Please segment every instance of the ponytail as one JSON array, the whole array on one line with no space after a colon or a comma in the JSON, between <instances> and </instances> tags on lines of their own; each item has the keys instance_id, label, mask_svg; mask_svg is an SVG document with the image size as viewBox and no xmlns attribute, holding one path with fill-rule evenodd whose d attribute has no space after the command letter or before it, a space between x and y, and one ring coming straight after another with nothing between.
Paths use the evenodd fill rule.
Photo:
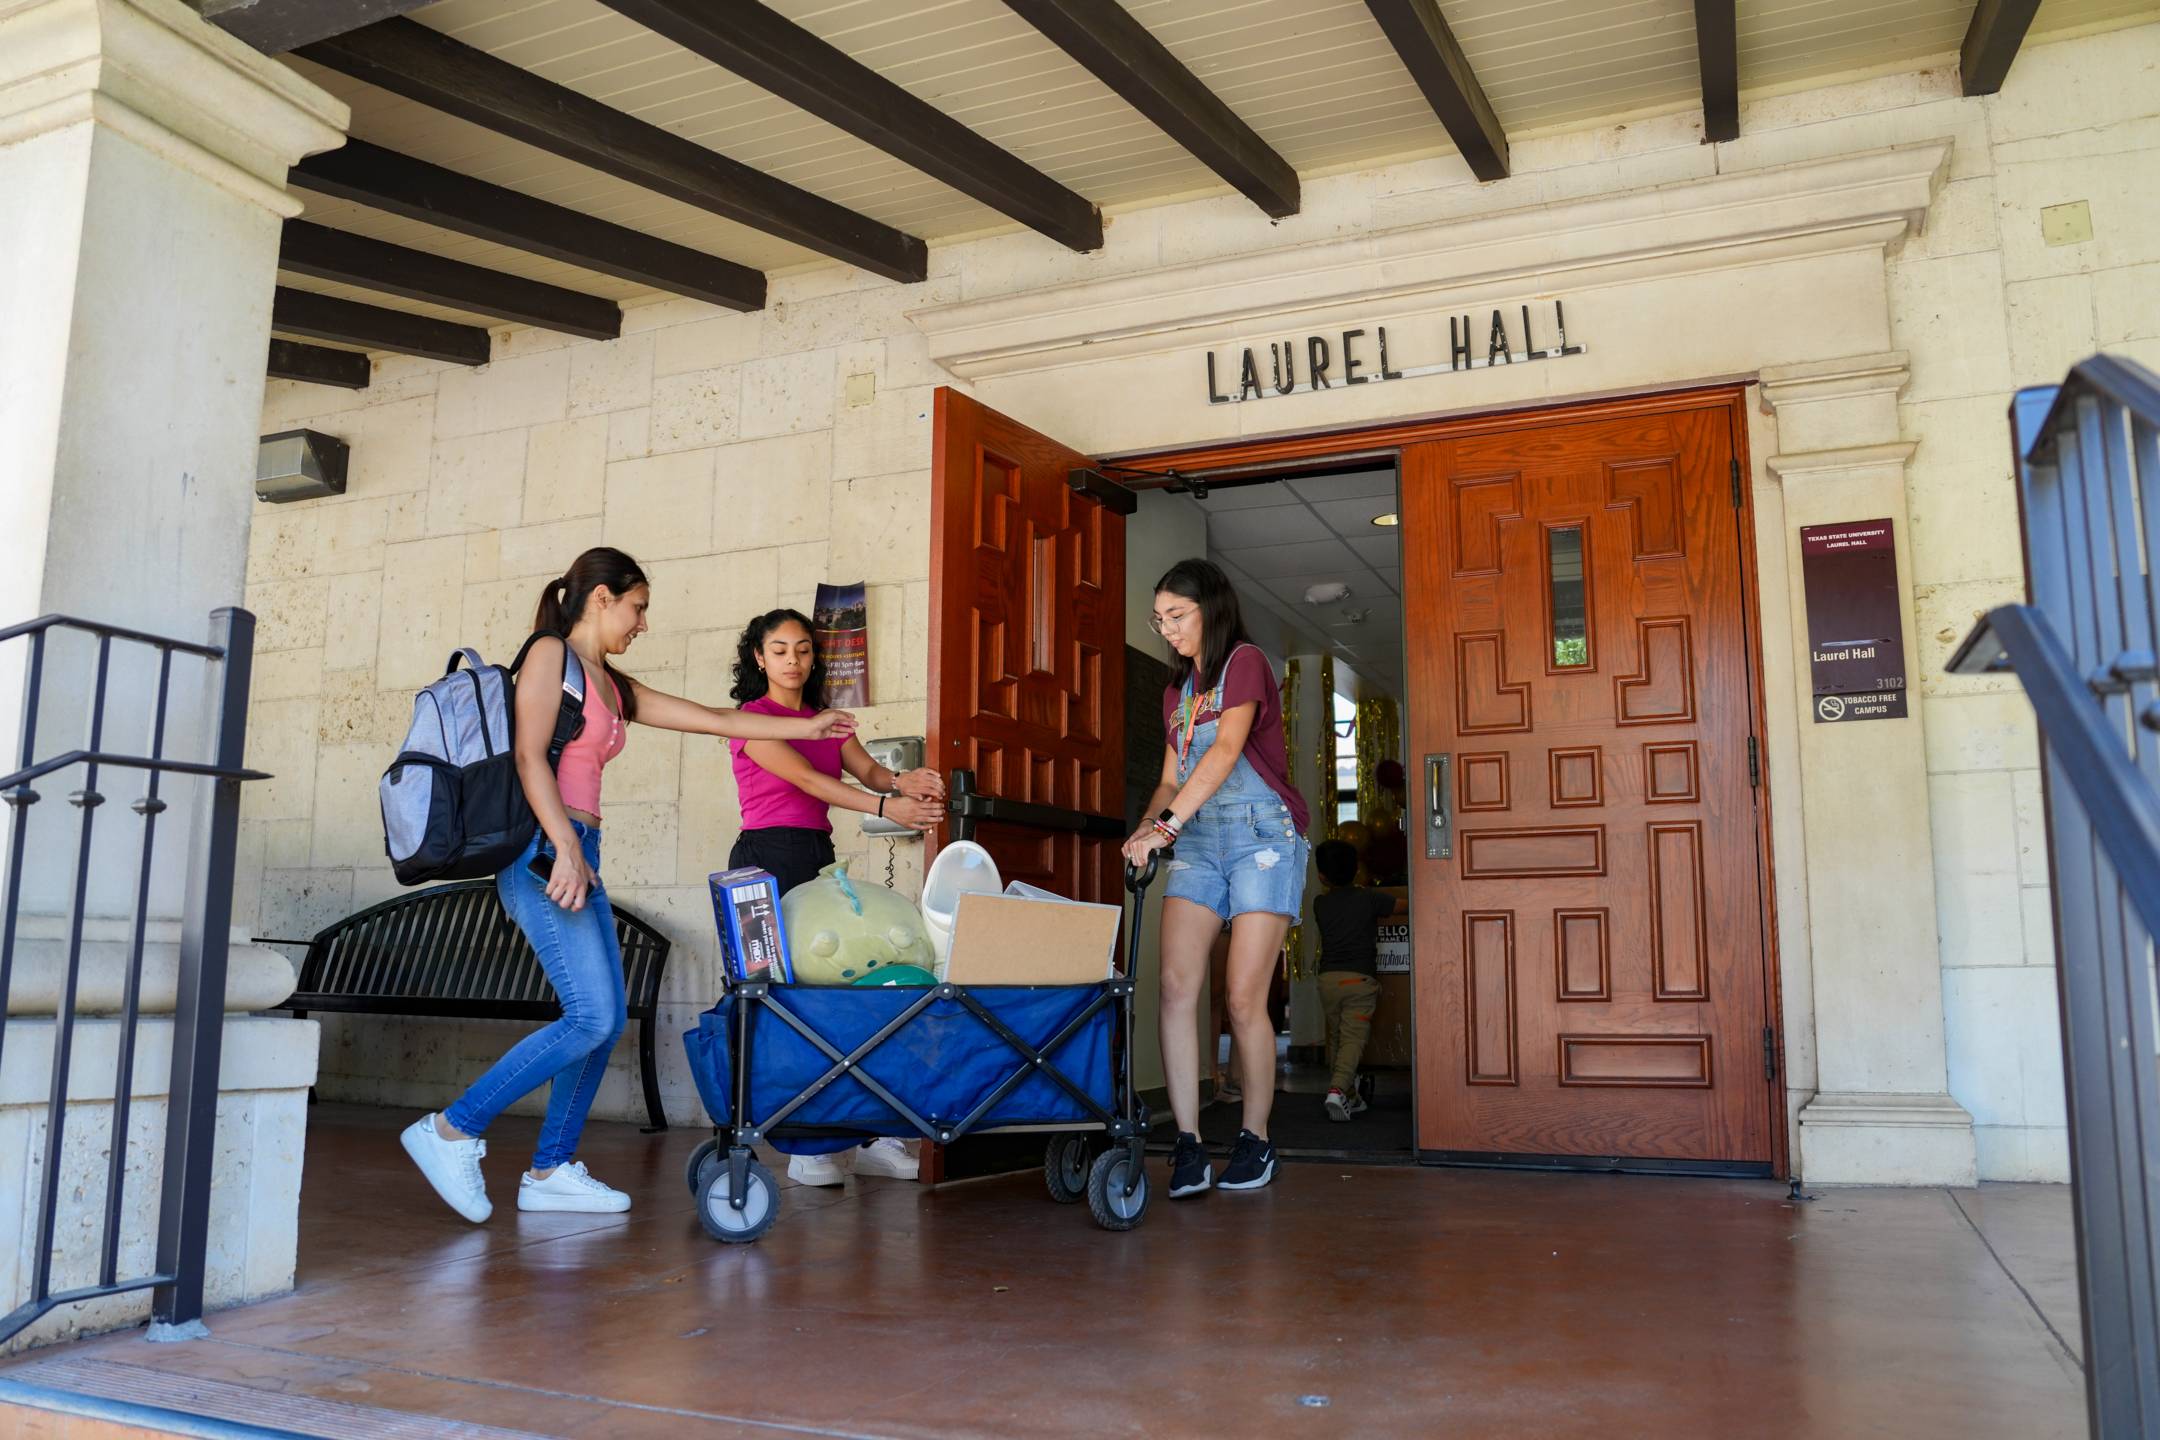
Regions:
<instances>
[{"instance_id":1,"label":"ponytail","mask_svg":"<svg viewBox=\"0 0 2160 1440\"><path fill-rule=\"evenodd\" d=\"M621 550L610 547L595 547L580 554L564 575L544 583L533 619L533 630L566 639L572 629L583 618L594 590L604 586L619 597L641 586L649 586L648 578L634 560ZM627 723L635 719L636 695L634 685L603 659L602 668L614 684L619 697L622 719Z\"/></svg>"}]
</instances>

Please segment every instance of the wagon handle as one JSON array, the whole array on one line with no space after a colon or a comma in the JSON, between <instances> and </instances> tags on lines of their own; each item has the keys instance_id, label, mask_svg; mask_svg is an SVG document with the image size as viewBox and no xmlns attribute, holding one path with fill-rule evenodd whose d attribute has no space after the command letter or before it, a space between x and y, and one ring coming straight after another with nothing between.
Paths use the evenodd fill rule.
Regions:
<instances>
[{"instance_id":1,"label":"wagon handle","mask_svg":"<svg viewBox=\"0 0 2160 1440\"><path fill-rule=\"evenodd\" d=\"M1161 864L1174 858L1174 845L1166 845L1150 853L1144 867L1136 867L1128 863L1125 867L1125 885L1128 891L1136 895L1144 895L1156 876Z\"/></svg>"}]
</instances>

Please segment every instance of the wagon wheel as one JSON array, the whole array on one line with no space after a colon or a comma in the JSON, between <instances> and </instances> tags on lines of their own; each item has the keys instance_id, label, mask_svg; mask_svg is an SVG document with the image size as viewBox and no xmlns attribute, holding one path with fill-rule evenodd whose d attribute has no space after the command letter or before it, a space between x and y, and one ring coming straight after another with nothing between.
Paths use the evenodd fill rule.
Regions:
<instances>
[{"instance_id":1,"label":"wagon wheel","mask_svg":"<svg viewBox=\"0 0 2160 1440\"><path fill-rule=\"evenodd\" d=\"M1052 1135L1045 1146L1044 1177L1051 1198L1061 1204L1077 1203L1086 1197L1090 1165L1094 1154L1090 1136L1084 1133L1061 1133Z\"/></svg>"},{"instance_id":2,"label":"wagon wheel","mask_svg":"<svg viewBox=\"0 0 2160 1440\"><path fill-rule=\"evenodd\" d=\"M1147 1209L1150 1197L1150 1185L1144 1165L1126 1145L1116 1145L1097 1156L1090 1170L1087 1185L1087 1198L1091 1215L1103 1228L1115 1231L1130 1230L1139 1224ZM1129 1195L1125 1193L1129 1177L1134 1185ZM1132 1174L1135 1166L1140 1166L1137 1175Z\"/></svg>"},{"instance_id":3,"label":"wagon wheel","mask_svg":"<svg viewBox=\"0 0 2160 1440\"><path fill-rule=\"evenodd\" d=\"M690 1154L686 1162L685 1176L689 1191L694 1196L701 1190L705 1177L702 1172L707 1163L717 1159L720 1143L718 1136L704 1139Z\"/></svg>"},{"instance_id":4,"label":"wagon wheel","mask_svg":"<svg viewBox=\"0 0 2160 1440\"><path fill-rule=\"evenodd\" d=\"M776 1221L780 1206L780 1192L772 1173L760 1162L753 1160L748 1163L744 1203L738 1210L732 1202L728 1162L721 1158L711 1165L699 1195L699 1219L712 1238L729 1243L747 1243L759 1239Z\"/></svg>"}]
</instances>

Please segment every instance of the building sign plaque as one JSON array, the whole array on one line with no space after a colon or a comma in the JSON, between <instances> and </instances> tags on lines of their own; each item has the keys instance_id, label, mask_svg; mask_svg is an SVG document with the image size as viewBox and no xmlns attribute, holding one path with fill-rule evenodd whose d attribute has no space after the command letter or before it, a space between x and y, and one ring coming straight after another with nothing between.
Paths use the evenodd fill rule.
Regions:
<instances>
[{"instance_id":1,"label":"building sign plaque","mask_svg":"<svg viewBox=\"0 0 2160 1440\"><path fill-rule=\"evenodd\" d=\"M1209 403L1235 403L1441 373L1533 363L1583 354L1583 346L1569 343L1563 303L1555 299L1547 309L1526 304L1449 318L1445 362L1429 358L1441 353L1436 323L1430 333L1391 331L1384 325L1319 333L1204 355Z\"/></svg>"},{"instance_id":2,"label":"building sign plaque","mask_svg":"<svg viewBox=\"0 0 2160 1440\"><path fill-rule=\"evenodd\" d=\"M1810 648L1814 717L1817 723L1903 718L1908 712L1893 521L1884 519L1802 527L1802 566Z\"/></svg>"}]
</instances>

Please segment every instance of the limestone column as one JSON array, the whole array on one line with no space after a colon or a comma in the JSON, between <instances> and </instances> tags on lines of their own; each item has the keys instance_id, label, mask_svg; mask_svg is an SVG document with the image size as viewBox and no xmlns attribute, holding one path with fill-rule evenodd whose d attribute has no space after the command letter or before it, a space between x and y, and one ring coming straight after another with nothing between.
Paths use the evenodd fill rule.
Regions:
<instances>
[{"instance_id":1,"label":"limestone column","mask_svg":"<svg viewBox=\"0 0 2160 1440\"><path fill-rule=\"evenodd\" d=\"M0 626L56 611L188 638L204 637L213 608L240 603L245 575L253 473L281 221L301 207L283 188L289 164L342 143L348 108L293 71L207 24L181 0L0 0ZM48 664L39 746L82 735L91 684L90 646L58 642ZM126 915L135 903L134 826L105 824L91 874L91 912ZM110 747L145 749L154 667L115 652ZM64 911L75 867L71 846L31 844L25 856L26 909ZM17 760L26 645L0 645L0 771ZM152 882L152 912L178 914L187 828L176 812ZM195 669L179 667L169 753L199 755Z\"/></svg>"},{"instance_id":2,"label":"limestone column","mask_svg":"<svg viewBox=\"0 0 2160 1440\"><path fill-rule=\"evenodd\" d=\"M1949 1096L1929 802L1913 624L1906 466L1915 446L1901 438L1896 400L1909 375L1903 352L1764 369L1760 378L1764 408L1776 416L1777 452L1766 461L1783 490L1795 675L1796 711L1785 719L1798 734L1811 953L1783 960L1811 967L1819 1089L1801 1110L1795 1172L1811 1183L1972 1185L1976 1166L1971 1117ZM1903 719L1818 724L1814 712L1799 535L1805 525L1882 518L1895 521L1909 714Z\"/></svg>"},{"instance_id":3,"label":"limestone column","mask_svg":"<svg viewBox=\"0 0 2160 1440\"><path fill-rule=\"evenodd\" d=\"M179 0L0 0L0 626L58 612L167 635L206 639L212 609L241 603L280 223L301 208L284 190L290 164L342 143L348 108L295 72L213 28ZM78 867L87 890L54 1275L58 1290L95 1281L116 1066L117 1010L136 908L143 824L129 804L144 792L142 772L105 769L89 865L78 866L80 768L50 777L29 812L5 1074L0 1074L0 1173L26 1177L41 1170L46 1093L58 1001ZM291 1287L306 1090L315 1072L316 1024L227 1015L206 1296L215 1306ZM199 785L167 780L150 891L120 1256L122 1275L145 1274L152 1261L179 926ZM50 643L37 719L39 758L84 744L96 673L94 642L73 635ZM147 750L158 667L149 650L113 647L104 747L137 755ZM292 969L279 954L238 943L230 959L227 1010L258 1010L290 993ZM166 754L202 758L205 672L193 661L175 663ZM16 768L25 714L28 643L0 643L0 774ZM149 1309L147 1291L56 1312L16 1341L128 1323ZM25 1298L29 1271L0 1268L0 1311ZM0 1200L0 1233L29 1234L33 1211Z\"/></svg>"}]
</instances>

